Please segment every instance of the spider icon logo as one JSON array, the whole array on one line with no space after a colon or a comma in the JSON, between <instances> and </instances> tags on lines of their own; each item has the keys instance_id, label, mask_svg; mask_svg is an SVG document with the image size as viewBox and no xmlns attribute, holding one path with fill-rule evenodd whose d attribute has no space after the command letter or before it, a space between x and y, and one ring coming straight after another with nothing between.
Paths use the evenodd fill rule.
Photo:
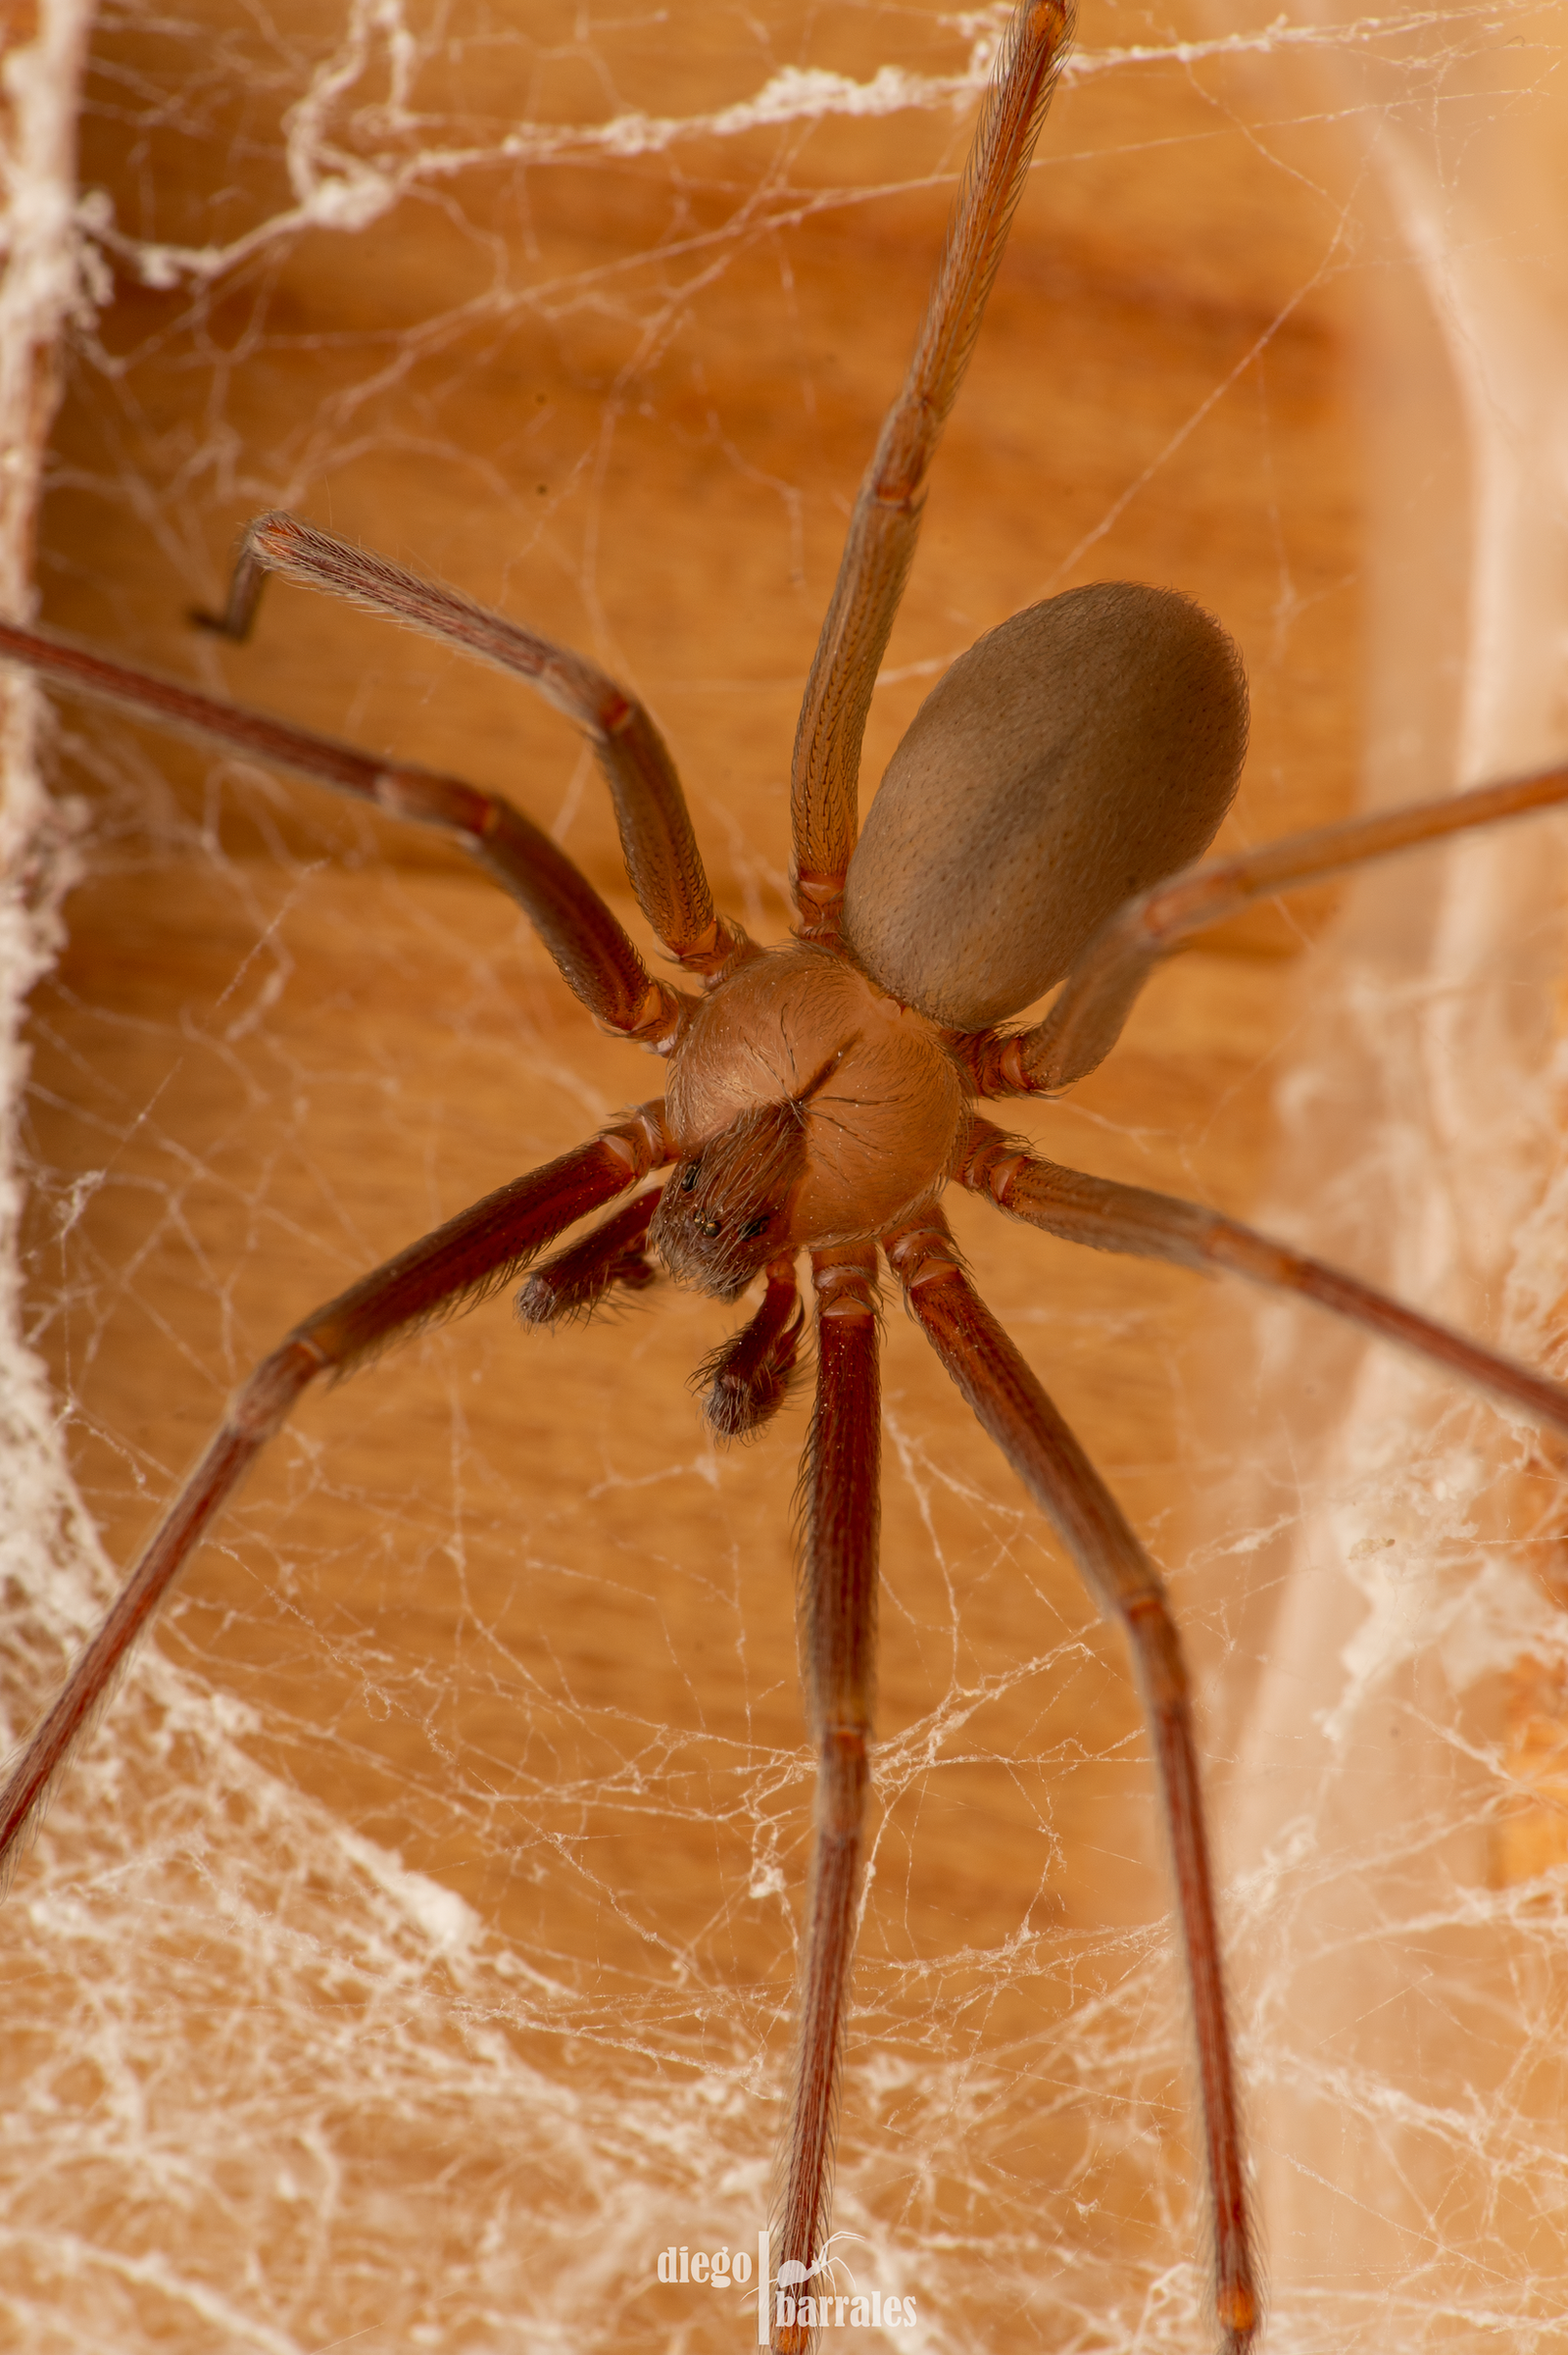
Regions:
<instances>
[{"instance_id":1,"label":"spider icon logo","mask_svg":"<svg viewBox=\"0 0 1568 2355\"><path fill-rule=\"evenodd\" d=\"M827 2268L830 2262L829 2254L825 2249L809 2267L798 2260L787 2261L779 2268L778 2282L781 2287L790 2288L813 2278Z\"/></svg>"},{"instance_id":2,"label":"spider icon logo","mask_svg":"<svg viewBox=\"0 0 1568 2355\"><path fill-rule=\"evenodd\" d=\"M890 2296L879 2290L860 2290L805 2292L805 2284L830 2272L835 2263L831 2238L808 2265L798 2259L785 2260L777 2269L771 2323L777 2332L812 2331L836 2328L894 2330L914 2328L919 2320L914 2296ZM767 2328L767 2270L765 2238L760 2235L760 2291L759 2303L759 2337L765 2342Z\"/></svg>"}]
</instances>

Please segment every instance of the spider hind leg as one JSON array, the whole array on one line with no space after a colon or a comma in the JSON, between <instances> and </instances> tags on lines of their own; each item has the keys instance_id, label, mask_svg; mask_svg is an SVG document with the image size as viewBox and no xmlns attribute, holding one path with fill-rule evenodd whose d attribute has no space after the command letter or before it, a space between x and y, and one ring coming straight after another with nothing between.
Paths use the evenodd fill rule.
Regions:
<instances>
[{"instance_id":1,"label":"spider hind leg","mask_svg":"<svg viewBox=\"0 0 1568 2355\"><path fill-rule=\"evenodd\" d=\"M909 1307L956 1385L1063 1541L1096 1602L1126 1638L1140 1686L1163 1802L1199 2064L1199 2088L1210 2206L1213 2299L1225 2355L1248 2355L1258 2326L1259 2302L1213 1884L1186 1664L1162 1581L1112 1496L1022 1356L969 1281L941 1212L933 1209L881 1239Z\"/></svg>"}]
</instances>

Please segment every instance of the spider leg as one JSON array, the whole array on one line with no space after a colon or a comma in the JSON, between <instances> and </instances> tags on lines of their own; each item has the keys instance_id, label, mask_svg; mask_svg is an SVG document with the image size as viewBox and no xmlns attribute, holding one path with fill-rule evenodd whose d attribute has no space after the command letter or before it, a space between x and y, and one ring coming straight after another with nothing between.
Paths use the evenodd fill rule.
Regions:
<instances>
[{"instance_id":1,"label":"spider leg","mask_svg":"<svg viewBox=\"0 0 1568 2355\"><path fill-rule=\"evenodd\" d=\"M19 662L54 683L276 764L373 804L388 814L455 832L484 870L521 905L574 994L604 1026L648 1046L668 1047L687 1000L649 975L630 937L576 865L547 835L506 801L447 775L408 764L377 760L351 747L117 663L39 633L0 623L0 659Z\"/></svg>"},{"instance_id":2,"label":"spider leg","mask_svg":"<svg viewBox=\"0 0 1568 2355\"><path fill-rule=\"evenodd\" d=\"M1246 2355L1258 2320L1258 2300L1246 2201L1243 2157L1210 1864L1185 1661L1159 1575L1073 1434L963 1272L944 1218L932 1210L883 1241L912 1312L966 1400L1063 1539L1102 1610L1121 1624L1130 1645L1150 1723L1168 1828L1197 2044L1208 2181L1213 2212L1216 2309L1228 2355Z\"/></svg>"},{"instance_id":3,"label":"spider leg","mask_svg":"<svg viewBox=\"0 0 1568 2355\"><path fill-rule=\"evenodd\" d=\"M682 789L666 747L646 709L589 661L477 604L280 511L253 520L244 534L223 614L196 613L193 619L240 643L248 637L269 571L339 598L454 646L527 681L588 735L612 793L627 872L644 912L660 940L682 965L701 975L718 972L740 944L740 937L716 914Z\"/></svg>"},{"instance_id":4,"label":"spider leg","mask_svg":"<svg viewBox=\"0 0 1568 2355\"><path fill-rule=\"evenodd\" d=\"M656 1272L643 1248L658 1200L658 1190L645 1193L608 1218L581 1241L534 1268L514 1302L519 1322L538 1329L591 1316L615 1285L638 1291L654 1281Z\"/></svg>"},{"instance_id":5,"label":"spider leg","mask_svg":"<svg viewBox=\"0 0 1568 2355\"><path fill-rule=\"evenodd\" d=\"M1090 941L1045 1020L1025 1032L979 1037L971 1052L979 1092L990 1097L1061 1090L1094 1069L1114 1045L1138 995L1155 964L1200 932L1239 912L1250 903L1461 832L1560 806L1568 799L1568 766L1560 766L1389 812L1324 827L1224 859L1200 861L1124 903Z\"/></svg>"},{"instance_id":6,"label":"spider leg","mask_svg":"<svg viewBox=\"0 0 1568 2355\"><path fill-rule=\"evenodd\" d=\"M500 1189L413 1245L309 1316L258 1365L232 1398L222 1422L153 1534L58 1697L16 1761L0 1796L0 1889L7 1882L19 1850L40 1817L53 1785L105 1704L136 1642L151 1622L180 1570L306 1388L321 1374L339 1378L408 1334L475 1302L505 1282L538 1248L670 1158L657 1101L597 1139Z\"/></svg>"},{"instance_id":7,"label":"spider leg","mask_svg":"<svg viewBox=\"0 0 1568 2355\"><path fill-rule=\"evenodd\" d=\"M1230 1272L1266 1288L1305 1297L1380 1338L1396 1344L1568 1434L1568 1387L1496 1353L1405 1306L1344 1271L1288 1248L1223 1215L1183 1200L1069 1170L1025 1152L988 1121L975 1120L958 1181L1017 1218L1062 1239L1094 1248L1166 1260L1203 1273Z\"/></svg>"},{"instance_id":8,"label":"spider leg","mask_svg":"<svg viewBox=\"0 0 1568 2355\"><path fill-rule=\"evenodd\" d=\"M874 1247L854 1244L812 1253L812 1275L817 1298L818 1380L805 1465L805 1536L801 1608L801 1652L809 1725L818 1754L817 1803L797 2051L778 2238L782 2290L795 2281L802 2294L826 2238L849 1981L862 1858L875 1656L875 1613L880 1509L879 1336ZM807 2325L779 2323L776 2309L770 2342L779 2355L804 2355L814 2334Z\"/></svg>"},{"instance_id":9,"label":"spider leg","mask_svg":"<svg viewBox=\"0 0 1568 2355\"><path fill-rule=\"evenodd\" d=\"M1065 0L1024 0L1006 32L948 229L946 243L905 384L885 418L877 446L858 494L836 582L807 684L794 749L791 799L795 897L807 938L835 934L846 870L858 832L858 783L862 738L870 699L918 537L927 473L968 363L1035 144L1072 31L1072 10Z\"/></svg>"}]
</instances>

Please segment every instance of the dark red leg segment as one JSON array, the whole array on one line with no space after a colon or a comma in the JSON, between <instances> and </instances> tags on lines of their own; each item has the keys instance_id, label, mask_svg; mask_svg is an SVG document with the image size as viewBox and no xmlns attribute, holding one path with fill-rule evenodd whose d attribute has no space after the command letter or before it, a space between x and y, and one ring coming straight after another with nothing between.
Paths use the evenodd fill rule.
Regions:
<instances>
[{"instance_id":1,"label":"dark red leg segment","mask_svg":"<svg viewBox=\"0 0 1568 2355\"><path fill-rule=\"evenodd\" d=\"M235 1396L222 1423L152 1537L56 1701L27 1743L0 1795L0 1887L8 1880L21 1846L42 1813L52 1786L103 1708L137 1641L154 1617L183 1566L308 1385L321 1373L336 1378L420 1326L454 1313L502 1285L540 1247L669 1157L658 1103L598 1139L496 1192L413 1246L309 1317L256 1368Z\"/></svg>"},{"instance_id":2,"label":"dark red leg segment","mask_svg":"<svg viewBox=\"0 0 1568 2355\"><path fill-rule=\"evenodd\" d=\"M1102 1611L1121 1625L1129 1642L1149 1719L1170 1840L1179 1914L1191 1991L1215 2249L1215 2302L1228 2355L1246 2355L1258 2321L1258 2295L1247 2210L1244 2167L1209 1856L1185 1663L1161 1580L1098 1473L1020 1354L969 1283L940 1213L931 1213L887 1239L886 1248L912 1310L964 1398L1063 1539Z\"/></svg>"},{"instance_id":3,"label":"dark red leg segment","mask_svg":"<svg viewBox=\"0 0 1568 2355\"><path fill-rule=\"evenodd\" d=\"M870 700L919 534L928 473L965 371L1038 136L1071 34L1072 13L1062 0L1037 0L1018 9L1004 34L905 384L887 416L853 511L840 567L805 691L793 758L791 793L794 892L805 935L831 938L837 931L846 871L857 839L858 769Z\"/></svg>"},{"instance_id":4,"label":"dark red leg segment","mask_svg":"<svg viewBox=\"0 0 1568 2355\"><path fill-rule=\"evenodd\" d=\"M246 531L223 615L197 614L197 619L239 642L249 635L268 571L341 598L438 639L525 680L587 734L612 796L627 871L641 906L660 940L686 968L703 975L717 972L741 941L716 915L683 794L670 756L645 708L587 660L429 580L278 511L255 520Z\"/></svg>"},{"instance_id":5,"label":"dark red leg segment","mask_svg":"<svg viewBox=\"0 0 1568 2355\"><path fill-rule=\"evenodd\" d=\"M390 815L453 831L484 869L523 908L573 992L603 1025L646 1045L668 1047L687 1000L650 977L630 937L588 881L551 839L510 804L458 779L415 766L376 760L351 747L113 662L41 634L0 623L0 659L22 663L52 683L106 701L180 731L220 743L369 802Z\"/></svg>"},{"instance_id":6,"label":"dark red leg segment","mask_svg":"<svg viewBox=\"0 0 1568 2355\"><path fill-rule=\"evenodd\" d=\"M806 1468L807 1501L801 1606L801 1654L809 1721L818 1755L817 1804L798 2040L781 2214L775 2237L777 2298L798 2301L827 2284L809 2272L826 2242L849 1982L862 1863L875 1663L875 1618L880 1509L879 1336L874 1248L854 1245L812 1254L817 1302L818 1375ZM783 2306L775 2302L771 2342L778 2355L803 2355L813 2335L808 2326L778 2320Z\"/></svg>"},{"instance_id":7,"label":"dark red leg segment","mask_svg":"<svg viewBox=\"0 0 1568 2355\"><path fill-rule=\"evenodd\" d=\"M1568 1432L1568 1387L1486 1349L1339 1270L1198 1204L1070 1170L1031 1154L988 1121L975 1120L960 1182L1040 1230L1088 1247L1165 1260L1204 1273L1230 1272L1265 1288L1306 1298L1375 1336L1404 1348L1558 1430Z\"/></svg>"},{"instance_id":8,"label":"dark red leg segment","mask_svg":"<svg viewBox=\"0 0 1568 2355\"><path fill-rule=\"evenodd\" d=\"M977 1037L968 1050L980 1094L990 1097L1059 1091L1097 1067L1115 1043L1141 989L1158 962L1195 937L1255 902L1452 835L1560 807L1568 798L1568 766L1561 766L1389 812L1331 825L1226 859L1200 861L1124 903L1089 943L1043 1022L1024 1032Z\"/></svg>"}]
</instances>

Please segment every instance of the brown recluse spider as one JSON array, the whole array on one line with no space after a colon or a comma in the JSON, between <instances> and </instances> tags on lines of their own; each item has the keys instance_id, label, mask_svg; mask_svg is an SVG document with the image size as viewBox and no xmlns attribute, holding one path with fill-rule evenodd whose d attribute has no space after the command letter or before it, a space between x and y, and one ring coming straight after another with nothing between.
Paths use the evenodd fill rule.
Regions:
<instances>
[{"instance_id":1,"label":"brown recluse spider","mask_svg":"<svg viewBox=\"0 0 1568 2355\"><path fill-rule=\"evenodd\" d=\"M455 777L385 761L20 628L0 627L0 654L54 682L258 757L456 837L526 911L576 997L603 1026L667 1059L664 1097L449 1220L303 1321L250 1376L13 1772L0 1805L0 1859L8 1868L138 1637L258 1454L316 1377L339 1378L403 1337L486 1298L583 1219L609 1215L531 1271L517 1301L524 1322L543 1327L650 1280L653 1251L676 1277L729 1303L761 1283L753 1317L705 1366L707 1417L727 1440L756 1432L783 1400L804 1334L796 1262L809 1254L817 1369L804 1478L803 1649L819 1788L796 2065L774 2254L787 2279L808 2279L825 2242L850 1961L863 1860L872 1724L879 1474L879 1256L958 1389L1058 1532L1101 1608L1123 1628L1144 1700L1162 1792L1192 2005L1212 2232L1214 2309L1224 2346L1244 2350L1258 2330L1259 2293L1187 1668L1159 1574L1097 1471L966 1275L940 1206L953 1183L1053 1236L1299 1294L1568 1433L1568 1392L1325 1265L1195 1204L1056 1167L979 1114L979 1101L1064 1090L1106 1056L1153 965L1195 935L1253 902L1440 837L1568 801L1565 767L1197 865L1231 803L1247 746L1247 695L1238 655L1217 623L1178 593L1121 582L1082 587L1013 616L955 663L918 711L859 830L856 797L866 710L918 535L925 479L964 370L1071 27L1061 0L1024 0L1003 47L911 365L863 482L802 709L791 778L795 938L764 951L715 913L679 784L650 715L592 664L494 613L280 513L250 526L218 629L244 638L269 572L357 603L525 678L586 732L612 790L631 887L689 990L652 978L622 927L567 858L519 810ZM779 2297L770 2328L781 2355L812 2343L815 2310ZM1022 1031L1005 1026L1060 983L1047 1017Z\"/></svg>"}]
</instances>

